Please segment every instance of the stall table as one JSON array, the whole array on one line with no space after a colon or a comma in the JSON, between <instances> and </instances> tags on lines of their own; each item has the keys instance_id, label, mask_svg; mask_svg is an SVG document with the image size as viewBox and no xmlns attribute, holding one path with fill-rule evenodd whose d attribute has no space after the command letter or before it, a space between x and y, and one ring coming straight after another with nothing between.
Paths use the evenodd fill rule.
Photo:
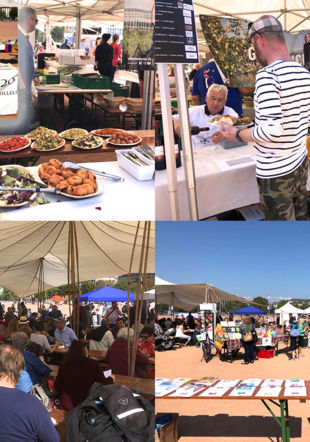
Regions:
<instances>
[{"instance_id":1,"label":"stall table","mask_svg":"<svg viewBox=\"0 0 310 442\"><path fill-rule=\"evenodd\" d=\"M238 350L242 348L242 344L241 339L227 339L225 341L224 356L226 350L229 355L230 359L231 364L233 360L233 352ZM284 335L282 336L272 337L271 345L269 346L274 347L275 347L275 356L278 356L278 348L279 342L287 342L288 340L288 336ZM263 343L263 338L259 338L257 342L256 341L255 346L260 347L266 346Z\"/></svg>"},{"instance_id":2,"label":"stall table","mask_svg":"<svg viewBox=\"0 0 310 442\"><path fill-rule=\"evenodd\" d=\"M113 96L113 91L109 89L82 89L72 85L68 85L68 87L64 87L57 85L43 85L37 87L37 91L39 95L50 94L61 97L60 106L60 110L64 112L64 96L71 94L79 94L83 95L88 94L90 95L91 109L94 110L94 94L100 93L108 96L112 98ZM84 95L84 99L88 99Z\"/></svg>"},{"instance_id":3,"label":"stall table","mask_svg":"<svg viewBox=\"0 0 310 442\"><path fill-rule=\"evenodd\" d=\"M115 152L115 150L129 148L128 146L124 147L116 147L112 145L107 143L106 139L103 139L103 143L101 147L91 151L87 150L79 149L72 146L72 142L67 140L64 146L60 149L53 151L40 151L32 150L30 147L24 150L19 151L15 152L10 152L6 153L0 152L0 160L4 160L12 158L17 159L33 158L40 157L44 157L57 158L63 155L68 155L77 156L83 154L87 154L94 157L94 160L97 160L98 155L102 156L101 155L107 152ZM136 130L127 132L138 136L142 138L141 145L146 144L154 147L155 141L155 134L154 130ZM3 136L0 135L0 142L11 137L7 135ZM74 158L75 161L78 161L78 158Z\"/></svg>"},{"instance_id":4,"label":"stall table","mask_svg":"<svg viewBox=\"0 0 310 442\"><path fill-rule=\"evenodd\" d=\"M120 182L112 181L97 177L103 191L99 195L84 199L74 200L62 195L50 194L44 194L51 202L48 204L32 207L26 206L15 209L4 209L0 210L0 215L2 220L31 220L35 219L46 220L106 220L116 219L121 220L154 220L155 215L154 192L154 181L138 181L132 176L118 166L118 162L106 162L102 163L82 163L81 167L87 167L123 177L124 181ZM30 172L36 173L36 167L29 167Z\"/></svg>"},{"instance_id":5,"label":"stall table","mask_svg":"<svg viewBox=\"0 0 310 442\"><path fill-rule=\"evenodd\" d=\"M193 148L196 180L196 185L198 212L198 219L203 219L234 209L260 202L255 170L256 168L254 148L252 144L248 144L245 146L227 149L220 145L210 145L206 147ZM167 174L167 170L156 171L156 220L171 220ZM190 218L184 169L183 165L184 159L182 156L182 167L177 168L178 193L180 220L189 220ZM310 178L309 176L307 189L310 190Z\"/></svg>"},{"instance_id":6,"label":"stall table","mask_svg":"<svg viewBox=\"0 0 310 442\"><path fill-rule=\"evenodd\" d=\"M283 384L279 397L268 397L256 396L261 386L256 387L252 396L230 396L230 394L235 387L231 388L222 396L201 397L202 390L198 393L188 398L180 397L171 397L172 392L165 396L156 398L156 400L168 399L187 400L193 399L194 400L198 399L202 400L206 399L217 400L261 400L264 405L270 413L281 429L282 435L282 442L290 442L290 428L289 419L288 400L299 400L303 402L310 399L310 381L305 381L307 395L303 397L291 396L284 396L285 385ZM270 404L273 404L279 407L281 416L279 419L271 409ZM219 381L211 386L214 388ZM192 380L189 382L196 382L200 380ZM237 386L244 381L242 379L237 385ZM200 382L203 382L203 378ZM206 390L208 387L203 390Z\"/></svg>"}]
</instances>

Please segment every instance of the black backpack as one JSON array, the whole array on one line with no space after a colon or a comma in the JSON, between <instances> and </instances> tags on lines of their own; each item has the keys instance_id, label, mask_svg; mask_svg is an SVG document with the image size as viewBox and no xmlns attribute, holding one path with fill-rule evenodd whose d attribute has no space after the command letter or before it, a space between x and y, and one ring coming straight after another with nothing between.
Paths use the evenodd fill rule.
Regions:
<instances>
[{"instance_id":1,"label":"black backpack","mask_svg":"<svg viewBox=\"0 0 310 442\"><path fill-rule=\"evenodd\" d=\"M97 442L101 441L116 442L154 442L154 408L149 401L125 386L112 384L105 386L96 382L91 388L86 399L71 411L67 419L67 442Z\"/></svg>"}]
</instances>

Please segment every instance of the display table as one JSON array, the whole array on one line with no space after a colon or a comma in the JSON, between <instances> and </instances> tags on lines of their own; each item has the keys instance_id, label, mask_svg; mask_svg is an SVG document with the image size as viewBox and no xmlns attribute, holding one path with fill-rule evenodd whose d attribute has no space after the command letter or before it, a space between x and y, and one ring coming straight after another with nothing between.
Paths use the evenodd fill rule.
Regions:
<instances>
[{"instance_id":1,"label":"display table","mask_svg":"<svg viewBox=\"0 0 310 442\"><path fill-rule=\"evenodd\" d=\"M224 352L224 356L225 354L226 350L229 355L230 361L232 364L233 358L233 353L238 350L242 348L242 343L241 339L227 339L226 341L225 339ZM288 336L282 335L284 336L280 336L272 337L271 344L267 346L275 347L275 356L278 356L278 348L279 342L287 342L288 340ZM257 342L255 344L256 347L263 347L267 345L263 343L263 338L259 338Z\"/></svg>"},{"instance_id":2,"label":"display table","mask_svg":"<svg viewBox=\"0 0 310 442\"><path fill-rule=\"evenodd\" d=\"M1 220L32 220L36 219L45 220L111 220L115 219L119 220L154 220L155 215L154 192L154 181L138 181L132 176L118 166L118 162L105 162L103 163L82 163L81 167L85 166L94 169L123 177L124 182L111 181L97 176L98 181L102 189L101 193L94 197L76 200L65 196L47 193L45 195L52 202L48 204L34 207L26 206L16 209L0 209L0 214ZM38 167L29 167L28 169L35 175Z\"/></svg>"},{"instance_id":3,"label":"display table","mask_svg":"<svg viewBox=\"0 0 310 442\"><path fill-rule=\"evenodd\" d=\"M255 171L255 163L254 148L250 143L246 146L228 149L224 149L221 145L211 145L207 147L197 148L193 148L196 180L196 185L198 212L198 219L203 219L230 210L242 207L259 202L259 195ZM170 203L168 189L167 170L156 171L156 220L171 220ZM184 167L183 168L184 161L182 157L182 167L177 169L178 193L180 220L190 220L189 207L186 187ZM309 176L307 188L310 189L310 178Z\"/></svg>"},{"instance_id":4,"label":"display table","mask_svg":"<svg viewBox=\"0 0 310 442\"><path fill-rule=\"evenodd\" d=\"M280 427L282 432L282 442L290 442L290 428L289 419L288 400L296 400L305 401L310 399L310 381L305 381L306 389L306 396L284 396L284 392L285 388L283 384L279 397L257 396L256 395L260 389L260 386L256 387L252 396L230 396L230 394L234 388L230 388L223 396L215 396L201 397L202 392L210 387L205 388L192 396L188 398L180 397L171 397L172 392L165 396L160 397L156 397L156 400L168 399L171 400L175 399L180 400L192 400L197 399L204 400L208 399L217 400L225 399L234 400L261 400L264 405ZM270 404L273 404L279 407L281 416L279 419L271 409ZM200 381L192 379L191 382L195 382ZM212 387L216 386L219 381L217 381ZM241 379L237 386L243 382ZM199 380L203 383L203 379Z\"/></svg>"},{"instance_id":5,"label":"display table","mask_svg":"<svg viewBox=\"0 0 310 442\"><path fill-rule=\"evenodd\" d=\"M48 94L52 94L56 96L61 96L61 110L64 111L64 95L69 94L90 94L91 109L94 110L94 96L96 93L100 93L112 98L113 96L113 91L109 89L82 89L72 85L68 85L68 87L62 87L59 85L41 85L37 87L37 91L39 95Z\"/></svg>"},{"instance_id":6,"label":"display table","mask_svg":"<svg viewBox=\"0 0 310 442\"><path fill-rule=\"evenodd\" d=\"M118 149L126 149L130 147L116 147L112 145L107 143L106 139L103 139L103 143L101 147L98 148L91 151L80 149L73 147L71 141L66 140L65 145L60 149L53 151L44 151L44 152L33 150L30 147L24 150L16 152L10 152L6 153L0 152L0 160L4 160L12 158L16 159L25 158L41 157L58 158L61 160L60 156L69 154L77 157L71 159L77 162L79 155L84 154L88 154L90 159L93 157L94 161L98 160L99 155L102 162L103 158L103 154L107 152L114 152ZM154 147L155 141L155 130L137 130L135 131L128 131L128 133L134 134L142 138L141 145L147 144ZM0 142L11 137L7 135L2 137L0 134Z\"/></svg>"}]
</instances>

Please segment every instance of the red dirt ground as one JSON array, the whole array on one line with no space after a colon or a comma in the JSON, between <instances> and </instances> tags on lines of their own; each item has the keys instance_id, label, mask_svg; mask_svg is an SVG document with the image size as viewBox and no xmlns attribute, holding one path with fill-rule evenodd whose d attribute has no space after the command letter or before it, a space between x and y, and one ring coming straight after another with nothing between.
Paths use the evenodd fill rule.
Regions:
<instances>
[{"instance_id":1,"label":"red dirt ground","mask_svg":"<svg viewBox=\"0 0 310 442\"><path fill-rule=\"evenodd\" d=\"M240 442L263 441L278 441L281 435L280 429L260 400L218 400L172 399L166 400L156 399L156 412L177 412L181 417L179 423L179 441L183 442L218 441ZM232 363L222 362L216 357L207 364L201 360L202 351L194 347L184 347L176 350L156 353L156 377L189 377L198 379L208 376L212 376L224 379L268 378L279 379L297 378L309 380L310 354L310 349L306 348L303 352L304 356L294 361L289 361L285 346L280 343L280 355L271 359L257 359L254 364L242 365L242 354ZM291 441L310 441L310 426L308 420L310 416L309 402L301 403L297 400L291 400L289 404L291 432ZM278 408L271 404L271 408L275 410L276 416L280 415Z\"/></svg>"}]
</instances>

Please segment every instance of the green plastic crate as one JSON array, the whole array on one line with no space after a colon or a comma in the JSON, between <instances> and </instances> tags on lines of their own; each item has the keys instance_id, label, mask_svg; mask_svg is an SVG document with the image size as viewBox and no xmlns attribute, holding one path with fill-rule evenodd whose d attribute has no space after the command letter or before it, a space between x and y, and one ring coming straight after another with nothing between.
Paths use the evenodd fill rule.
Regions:
<instances>
[{"instance_id":1,"label":"green plastic crate","mask_svg":"<svg viewBox=\"0 0 310 442\"><path fill-rule=\"evenodd\" d=\"M46 75L46 84L59 84L60 82L60 75L58 74L54 74L56 75Z\"/></svg>"},{"instance_id":2,"label":"green plastic crate","mask_svg":"<svg viewBox=\"0 0 310 442\"><path fill-rule=\"evenodd\" d=\"M88 78L84 76L82 76L78 74L72 74L72 84L76 86L83 89L109 89L110 87L110 80L108 77Z\"/></svg>"}]
</instances>

